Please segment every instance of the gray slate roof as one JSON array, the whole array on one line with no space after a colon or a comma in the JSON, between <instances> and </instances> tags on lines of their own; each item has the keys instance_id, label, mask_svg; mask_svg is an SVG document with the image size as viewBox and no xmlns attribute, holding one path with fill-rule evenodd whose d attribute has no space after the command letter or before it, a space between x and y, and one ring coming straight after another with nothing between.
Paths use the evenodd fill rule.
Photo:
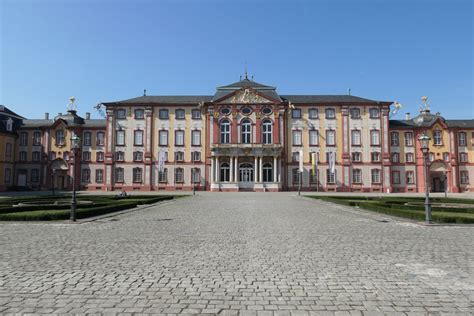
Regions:
<instances>
[{"instance_id":1,"label":"gray slate roof","mask_svg":"<svg viewBox=\"0 0 474 316\"><path fill-rule=\"evenodd\" d=\"M197 96L168 96L142 96L130 99L119 101L109 102L105 102L101 104L107 105L111 105L136 104L162 103L173 104L196 104L200 102L208 102L212 100L212 96L207 96L203 95Z\"/></svg>"},{"instance_id":2,"label":"gray slate roof","mask_svg":"<svg viewBox=\"0 0 474 316\"><path fill-rule=\"evenodd\" d=\"M363 98L351 95L279 95L284 100L289 101L293 103L355 103L374 104L378 104L381 102L388 102L386 101L377 101Z\"/></svg>"},{"instance_id":3,"label":"gray slate roof","mask_svg":"<svg viewBox=\"0 0 474 316\"><path fill-rule=\"evenodd\" d=\"M424 127L429 127L434 124L435 120L439 118L446 123L447 126L451 128L474 128L474 119L466 120L444 120L444 118L431 114L427 118L425 114L425 120L420 119L421 115L409 120L389 120L389 127L405 127L409 128Z\"/></svg>"},{"instance_id":4,"label":"gray slate roof","mask_svg":"<svg viewBox=\"0 0 474 316\"><path fill-rule=\"evenodd\" d=\"M474 128L474 119L469 119L471 120L446 120L446 124L450 127L465 128Z\"/></svg>"}]
</instances>

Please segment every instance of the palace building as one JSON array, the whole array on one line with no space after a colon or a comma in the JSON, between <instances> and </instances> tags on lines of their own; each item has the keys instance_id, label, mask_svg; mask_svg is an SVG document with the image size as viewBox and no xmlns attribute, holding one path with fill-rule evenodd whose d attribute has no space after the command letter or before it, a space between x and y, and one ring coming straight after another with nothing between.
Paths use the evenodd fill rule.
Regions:
<instances>
[{"instance_id":1,"label":"palace building","mask_svg":"<svg viewBox=\"0 0 474 316\"><path fill-rule=\"evenodd\" d=\"M46 113L43 119L25 119L4 106L0 108L0 173L0 190L31 190L71 189L73 181L80 190L131 191L190 190L194 187L198 190L223 191L278 191L297 190L301 180L301 189L307 191L365 192L421 192L425 190L424 159L417 138L424 133L431 137L427 176L431 191L461 192L474 190L472 182L474 178L474 119L462 120L448 120L424 107L417 117L398 120L390 120L392 102L371 100L350 95L279 95L276 88L258 83L246 77L238 82L217 88L213 95L193 96L143 96L121 101L104 102L99 105L104 111L104 119L91 119L89 112L81 118L72 104L66 113L51 117ZM72 136L80 137L80 147L73 148Z\"/></svg>"}]
</instances>

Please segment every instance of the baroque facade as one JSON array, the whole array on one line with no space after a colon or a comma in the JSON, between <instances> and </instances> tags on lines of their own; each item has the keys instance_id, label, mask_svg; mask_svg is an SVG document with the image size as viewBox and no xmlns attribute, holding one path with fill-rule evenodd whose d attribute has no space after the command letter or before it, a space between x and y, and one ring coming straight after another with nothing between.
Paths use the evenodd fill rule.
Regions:
<instances>
[{"instance_id":1,"label":"baroque facade","mask_svg":"<svg viewBox=\"0 0 474 316\"><path fill-rule=\"evenodd\" d=\"M127 100L101 103L105 113L105 119L91 119L88 112L83 119L73 108L50 119L47 113L43 119L25 119L5 107L0 108L0 156L0 190L17 189L71 189L73 177L81 190L128 191L190 190L194 187L199 190L224 191L270 191L297 190L301 178L301 188L306 191L369 192L424 192L423 158L417 138L424 132L432 138L429 157L429 184L432 191L462 192L474 190L471 180L474 176L474 120L447 120L425 108L414 119L390 120L392 102L376 101L349 95L279 95L275 88L245 78L239 82L217 88L213 96L142 96ZM72 152L71 138L74 134L81 138L81 145L76 156ZM302 175L297 171L302 164Z\"/></svg>"}]
</instances>

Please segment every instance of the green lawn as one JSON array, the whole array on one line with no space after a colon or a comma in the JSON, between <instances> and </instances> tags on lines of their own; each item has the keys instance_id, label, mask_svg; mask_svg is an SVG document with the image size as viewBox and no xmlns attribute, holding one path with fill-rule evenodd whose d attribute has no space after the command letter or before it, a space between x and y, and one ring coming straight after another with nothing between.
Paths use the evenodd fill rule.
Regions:
<instances>
[{"instance_id":1,"label":"green lawn","mask_svg":"<svg viewBox=\"0 0 474 316\"><path fill-rule=\"evenodd\" d=\"M70 205L52 205L47 201L58 201L62 200L69 203L71 195L58 195L54 197L50 196L33 196L19 197L0 199L0 220L9 221L24 221L47 220L61 220L68 219L70 215ZM134 195L121 199L115 199L114 196L96 195L92 196L77 196L78 201L92 201L94 204L77 204L77 219L96 216L128 209L133 208L139 205L156 203L160 201L173 199L177 196L167 195ZM39 205L12 206L22 202L39 202ZM41 204L42 202L47 204Z\"/></svg>"},{"instance_id":2,"label":"green lawn","mask_svg":"<svg viewBox=\"0 0 474 316\"><path fill-rule=\"evenodd\" d=\"M356 207L366 210L372 211L389 215L412 219L422 221L425 219L424 206L424 198L420 197L376 197L354 196L308 196L308 197L338 204ZM461 223L465 224L474 223L474 200L467 199L445 198L431 198L432 208L432 221L442 223Z\"/></svg>"}]
</instances>

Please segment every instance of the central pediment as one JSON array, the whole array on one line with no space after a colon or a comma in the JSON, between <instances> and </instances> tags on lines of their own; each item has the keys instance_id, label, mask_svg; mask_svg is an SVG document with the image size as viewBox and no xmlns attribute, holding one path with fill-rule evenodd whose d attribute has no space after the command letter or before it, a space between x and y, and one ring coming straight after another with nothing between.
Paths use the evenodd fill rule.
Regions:
<instances>
[{"instance_id":1,"label":"central pediment","mask_svg":"<svg viewBox=\"0 0 474 316\"><path fill-rule=\"evenodd\" d=\"M212 100L213 102L222 103L234 103L238 104L257 103L278 103L282 101L276 91L276 87L267 86L245 78L238 82L229 85L218 87L216 92Z\"/></svg>"},{"instance_id":2,"label":"central pediment","mask_svg":"<svg viewBox=\"0 0 474 316\"><path fill-rule=\"evenodd\" d=\"M273 103L274 101L268 99L258 94L255 90L247 88L248 89L240 90L238 91L233 93L233 95L218 102L224 103L243 104L254 103L252 104L259 103Z\"/></svg>"}]
</instances>

